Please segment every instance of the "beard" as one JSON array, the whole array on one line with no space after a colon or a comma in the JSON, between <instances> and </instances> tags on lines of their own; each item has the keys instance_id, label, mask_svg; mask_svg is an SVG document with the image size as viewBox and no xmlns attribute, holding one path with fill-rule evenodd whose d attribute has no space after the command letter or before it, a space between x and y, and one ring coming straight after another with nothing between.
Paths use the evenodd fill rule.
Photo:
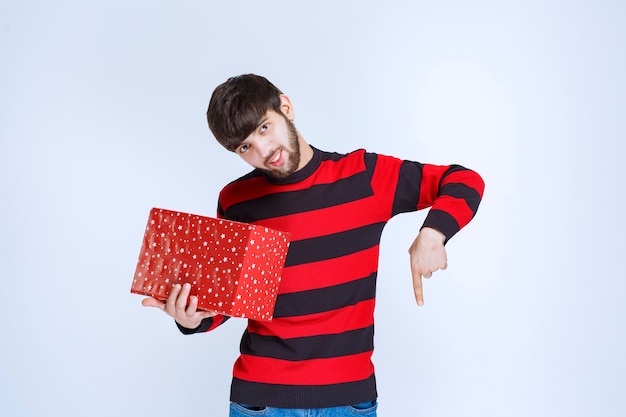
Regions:
<instances>
[{"instance_id":1,"label":"beard","mask_svg":"<svg viewBox=\"0 0 626 417\"><path fill-rule=\"evenodd\" d=\"M298 134L294 124L286 116L282 115L288 127L288 145L290 149L285 149L283 146L283 153L288 155L284 169L277 169L271 168L269 164L271 156L265 161L265 166L269 168L263 170L268 176L278 179L282 179L286 178L292 174L297 170L301 160L300 145L298 139ZM275 151L270 154L273 155Z\"/></svg>"}]
</instances>

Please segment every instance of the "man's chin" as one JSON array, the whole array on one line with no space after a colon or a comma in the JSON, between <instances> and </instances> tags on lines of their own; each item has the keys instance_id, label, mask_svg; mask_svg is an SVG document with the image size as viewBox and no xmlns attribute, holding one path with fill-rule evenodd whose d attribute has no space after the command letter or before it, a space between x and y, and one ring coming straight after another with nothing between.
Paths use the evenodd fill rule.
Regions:
<instances>
[{"instance_id":1,"label":"man's chin","mask_svg":"<svg viewBox=\"0 0 626 417\"><path fill-rule=\"evenodd\" d=\"M284 161L282 169L274 168L268 165L263 170L269 177L277 179L283 179L288 177L297 171L298 166L300 161L300 154L297 150L296 153L291 155Z\"/></svg>"},{"instance_id":2,"label":"man's chin","mask_svg":"<svg viewBox=\"0 0 626 417\"><path fill-rule=\"evenodd\" d=\"M283 179L289 177L296 170L289 170L283 171L285 170L268 169L264 169L265 174L272 178L277 179Z\"/></svg>"}]
</instances>

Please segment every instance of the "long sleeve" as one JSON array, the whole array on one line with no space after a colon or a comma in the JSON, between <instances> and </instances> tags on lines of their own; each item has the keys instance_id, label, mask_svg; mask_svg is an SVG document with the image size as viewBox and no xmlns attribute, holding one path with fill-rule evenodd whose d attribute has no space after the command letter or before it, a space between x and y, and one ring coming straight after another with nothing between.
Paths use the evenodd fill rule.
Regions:
<instances>
[{"instance_id":1,"label":"long sleeve","mask_svg":"<svg viewBox=\"0 0 626 417\"><path fill-rule=\"evenodd\" d=\"M386 192L378 192L379 195L387 195L392 201L391 215L431 208L424 222L423 227L431 227L437 229L445 235L447 241L472 220L476 213L484 191L484 182L477 172L458 165L435 165L409 161L400 161L393 157L378 155L372 184L375 189L382 190L386 188Z\"/></svg>"},{"instance_id":2,"label":"long sleeve","mask_svg":"<svg viewBox=\"0 0 626 417\"><path fill-rule=\"evenodd\" d=\"M194 329L190 329L182 326L179 323L175 322L178 328L182 333L187 335L191 334L208 332L213 330L221 325L229 319L229 316L220 315L204 319L199 326Z\"/></svg>"},{"instance_id":3,"label":"long sleeve","mask_svg":"<svg viewBox=\"0 0 626 417\"><path fill-rule=\"evenodd\" d=\"M427 165L422 166L422 179L418 209L430 207L430 210L425 220L423 227L432 227L442 232L448 240L471 221L477 211L484 192L484 181L476 172L458 165L444 166Z\"/></svg>"}]
</instances>

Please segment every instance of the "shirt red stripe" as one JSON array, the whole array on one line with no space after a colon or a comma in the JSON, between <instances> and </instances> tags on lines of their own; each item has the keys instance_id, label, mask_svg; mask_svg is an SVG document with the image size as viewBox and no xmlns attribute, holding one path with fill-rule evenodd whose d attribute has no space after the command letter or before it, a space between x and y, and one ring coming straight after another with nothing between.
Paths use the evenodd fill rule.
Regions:
<instances>
[{"instance_id":1,"label":"shirt red stripe","mask_svg":"<svg viewBox=\"0 0 626 417\"><path fill-rule=\"evenodd\" d=\"M362 155L364 150L354 152L353 157L342 158L338 161L334 161L330 160L322 161L316 173L305 179L296 183L290 184L269 184L264 175L258 176L242 181L235 182L228 185L220 194L220 201L221 205L224 210L228 209L231 205L244 201L256 199L270 194L302 190L309 188L313 185L324 184L329 184L348 177L365 170L365 166Z\"/></svg>"},{"instance_id":2,"label":"shirt red stripe","mask_svg":"<svg viewBox=\"0 0 626 417\"><path fill-rule=\"evenodd\" d=\"M277 318L270 322L249 321L248 326L248 330L259 335L270 336L277 336L284 339L312 336L326 334L336 334L351 330L358 329L370 326L374 323L374 311L375 299L360 302L356 304L331 311L302 316L293 317Z\"/></svg>"},{"instance_id":3,"label":"shirt red stripe","mask_svg":"<svg viewBox=\"0 0 626 417\"><path fill-rule=\"evenodd\" d=\"M279 217L264 219L257 223L273 229L290 231L291 239L293 241L327 235L357 228L363 226L389 220L373 202L373 199L369 197L340 205L316 210ZM356 217L354 213L360 213Z\"/></svg>"},{"instance_id":4,"label":"shirt red stripe","mask_svg":"<svg viewBox=\"0 0 626 417\"><path fill-rule=\"evenodd\" d=\"M367 277L377 270L379 245L369 249L341 257L327 260L292 266L284 268L281 283L279 290L280 294L303 291L337 285L352 281L356 279Z\"/></svg>"},{"instance_id":5,"label":"shirt red stripe","mask_svg":"<svg viewBox=\"0 0 626 417\"><path fill-rule=\"evenodd\" d=\"M290 361L278 359L252 356L242 354L238 359L234 368L234 377L248 381L260 383L290 385L322 385L352 382L366 379L374 373L374 367L370 360L372 352L365 352L359 354L333 358L315 359L300 361ZM263 368L263 372L257 371Z\"/></svg>"}]
</instances>

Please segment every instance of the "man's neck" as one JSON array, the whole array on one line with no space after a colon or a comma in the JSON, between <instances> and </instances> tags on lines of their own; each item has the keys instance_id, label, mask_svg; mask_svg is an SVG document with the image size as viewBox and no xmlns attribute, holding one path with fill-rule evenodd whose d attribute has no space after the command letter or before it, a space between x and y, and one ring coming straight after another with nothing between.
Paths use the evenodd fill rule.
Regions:
<instances>
[{"instance_id":1,"label":"man's neck","mask_svg":"<svg viewBox=\"0 0 626 417\"><path fill-rule=\"evenodd\" d=\"M299 133L298 137L300 149L300 162L298 166L297 171L298 171L305 167L311 160L313 156L314 152L312 148L303 138Z\"/></svg>"}]
</instances>

